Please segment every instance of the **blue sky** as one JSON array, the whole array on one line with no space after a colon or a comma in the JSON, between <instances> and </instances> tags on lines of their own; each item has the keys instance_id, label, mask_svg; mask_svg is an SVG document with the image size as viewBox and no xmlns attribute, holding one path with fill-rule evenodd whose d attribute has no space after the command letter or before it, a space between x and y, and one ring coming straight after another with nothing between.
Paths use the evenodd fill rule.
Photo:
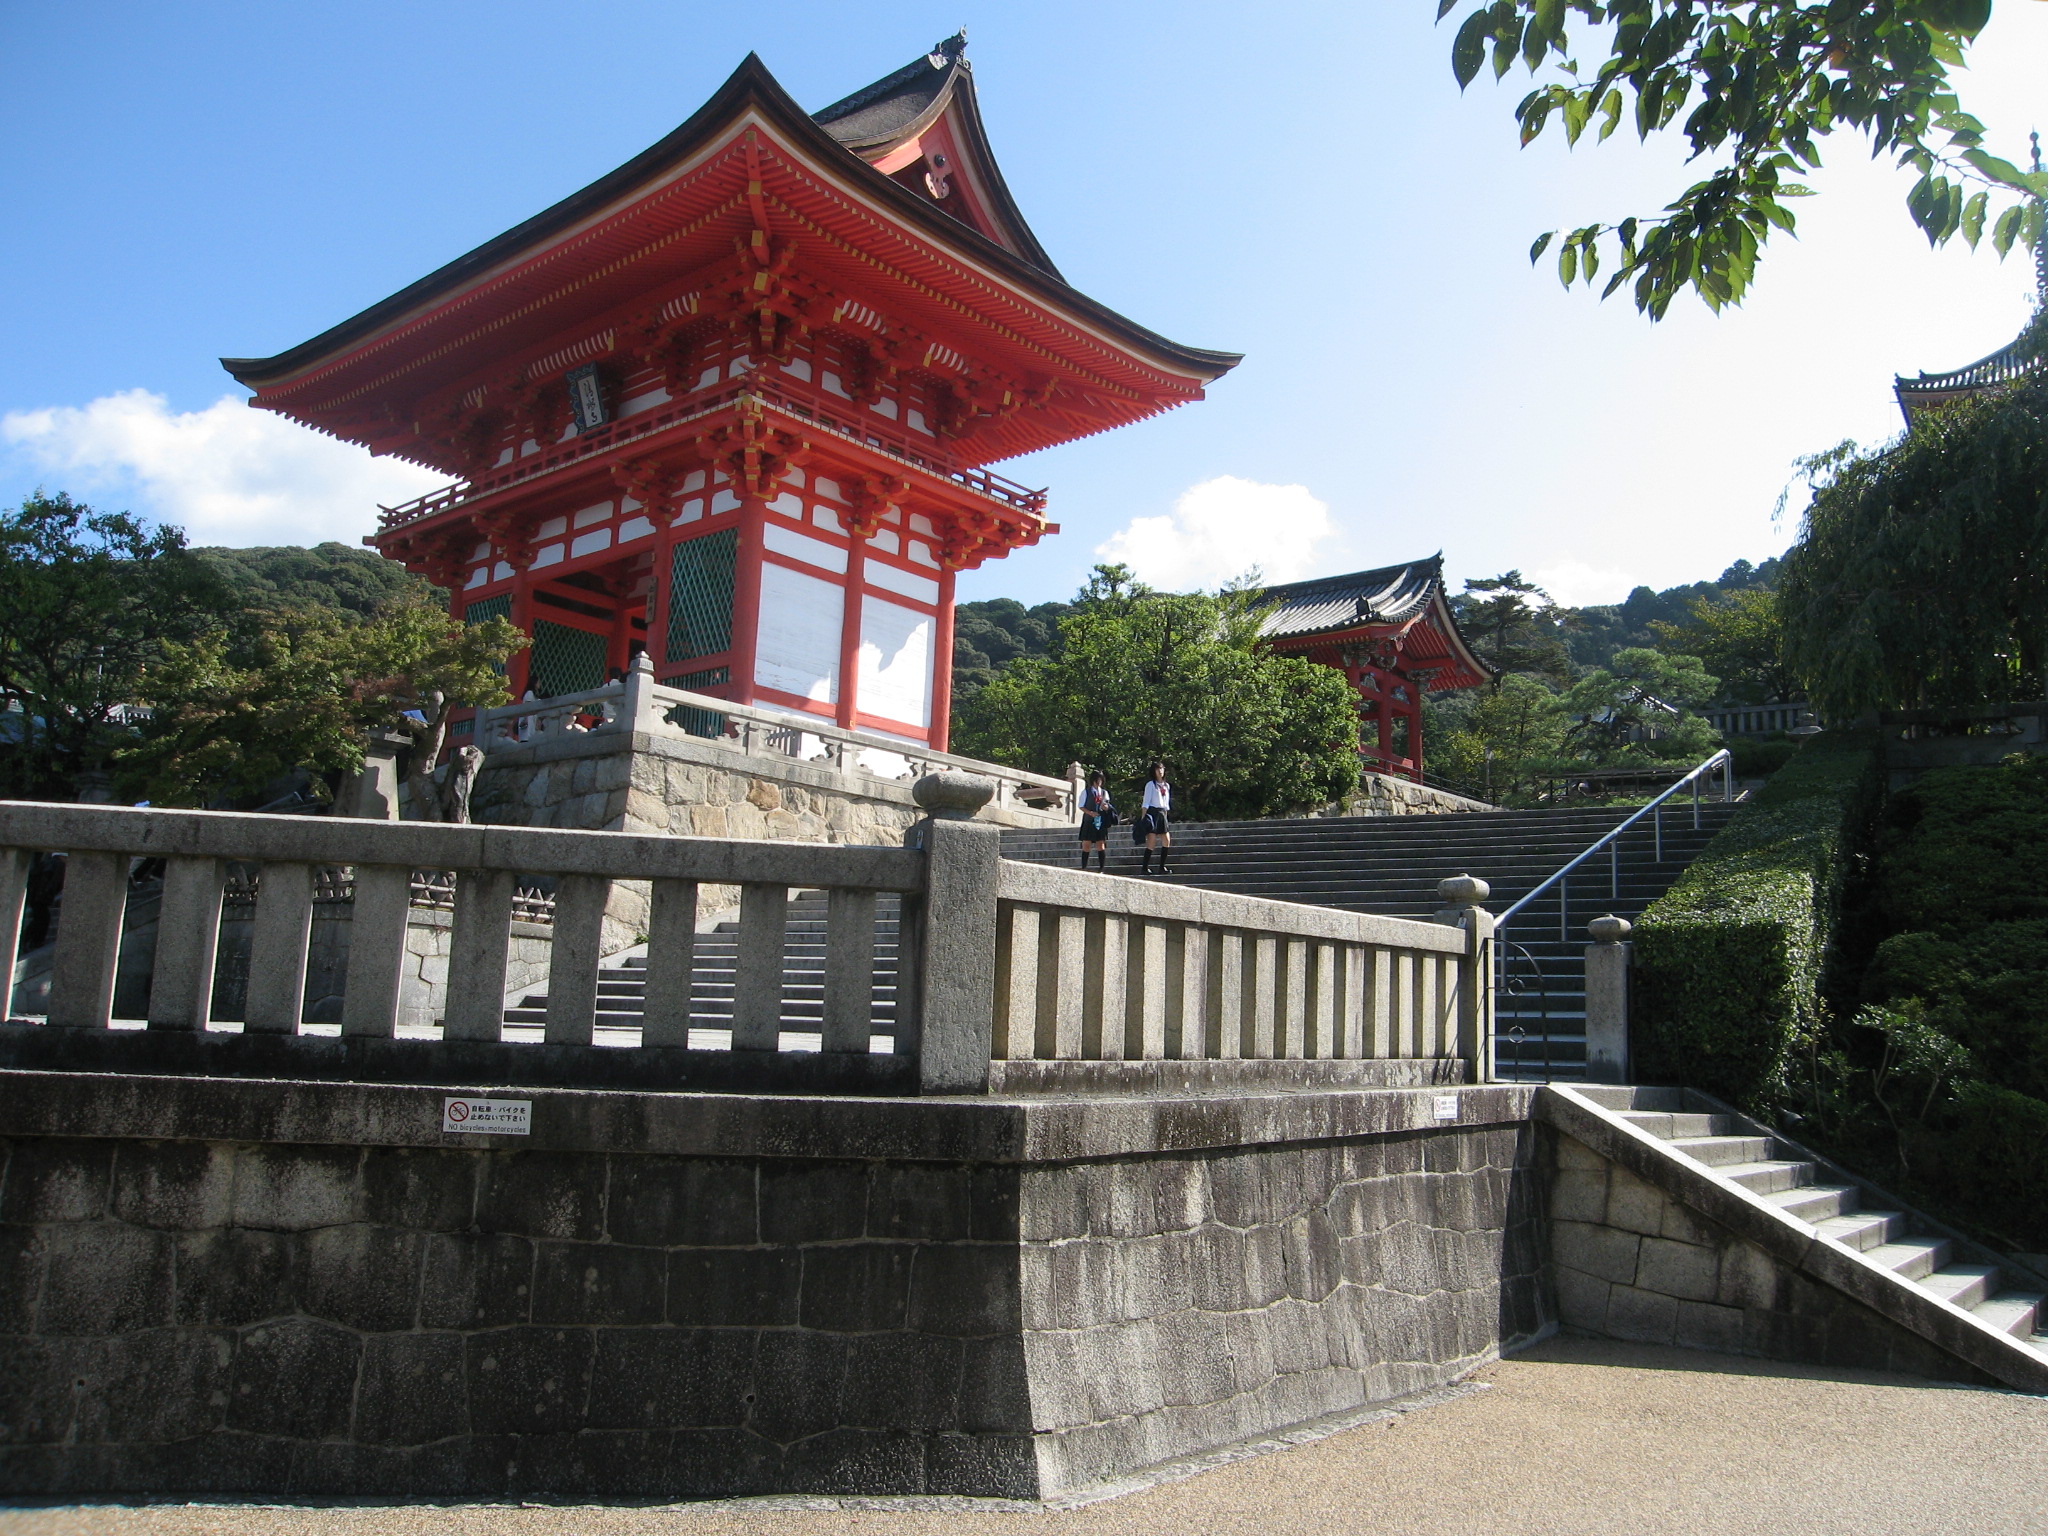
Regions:
<instances>
[{"instance_id":1,"label":"blue sky","mask_svg":"<svg viewBox=\"0 0 2048 1536\"><path fill-rule=\"evenodd\" d=\"M375 503L417 494L437 478L266 425L217 366L219 355L269 355L324 329L604 173L686 118L752 48L802 103L818 107L901 64L964 22L994 146L1027 218L1075 285L1174 339L1248 355L1203 405L1004 467L1051 490L1062 535L962 580L962 596L1065 597L1103 550L1134 553L1162 583L1210 582L1255 563L1289 579L1446 550L1454 578L1521 567L1572 601L1614 601L1639 581L1663 587L1778 552L1797 530L1772 512L1796 455L1896 430L1892 374L1960 366L2012 339L2030 309L2029 264L1927 247L1902 210L1907 178L1840 138L1796 241L1774 243L1747 307L1717 318L1685 299L1660 326L1529 269L1525 250L1539 231L1649 209L1688 179L1673 147L1514 145L1519 78L1458 94L1430 0L1345 4L652 4L569 7L504 0L260 3L0 5L0 209L0 501L43 485L186 524L197 542L288 543L366 532ZM1963 90L2011 159L2048 110L2048 6L2001 0Z\"/></svg>"}]
</instances>

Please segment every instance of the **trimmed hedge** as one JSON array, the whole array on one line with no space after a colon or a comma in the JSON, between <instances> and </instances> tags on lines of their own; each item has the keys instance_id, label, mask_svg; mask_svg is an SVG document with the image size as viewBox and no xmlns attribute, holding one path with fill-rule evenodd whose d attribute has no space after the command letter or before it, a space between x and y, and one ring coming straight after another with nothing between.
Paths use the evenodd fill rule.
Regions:
<instances>
[{"instance_id":1,"label":"trimmed hedge","mask_svg":"<svg viewBox=\"0 0 2048 1536\"><path fill-rule=\"evenodd\" d=\"M1783 1094L1795 1053L1814 1037L1819 1025L1822 975L1853 834L1877 802L1880 780L1872 743L1867 737L1833 733L1810 739L1726 825L1673 887L1645 912L1634 933L1630 1042L1637 1081L1692 1086L1747 1107L1764 1109Z\"/></svg>"}]
</instances>

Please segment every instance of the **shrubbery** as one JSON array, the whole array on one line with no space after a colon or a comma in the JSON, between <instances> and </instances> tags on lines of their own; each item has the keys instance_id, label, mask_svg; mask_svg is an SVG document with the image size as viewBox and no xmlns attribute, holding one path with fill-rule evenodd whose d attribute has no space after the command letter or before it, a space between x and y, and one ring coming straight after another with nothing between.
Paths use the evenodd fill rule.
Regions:
<instances>
[{"instance_id":1,"label":"shrubbery","mask_svg":"<svg viewBox=\"0 0 2048 1536\"><path fill-rule=\"evenodd\" d=\"M1646 912L1636 931L1632 1045L1638 1080L1690 1085L1765 1112L1790 1094L1795 1060L1817 1042L1821 1018L1822 970L1837 911L1850 831L1877 791L1874 757L1867 739L1833 734L1813 739L1743 807L1673 887Z\"/></svg>"},{"instance_id":2,"label":"shrubbery","mask_svg":"<svg viewBox=\"0 0 2048 1536\"><path fill-rule=\"evenodd\" d=\"M1838 1013L1848 1019L1822 1064L1817 1111L1828 1141L1941 1213L2013 1248L2048 1250L2048 910L2048 760L2016 756L1999 765L1934 770L1891 798L1879 819L1853 950L1869 959L1841 986Z\"/></svg>"}]
</instances>

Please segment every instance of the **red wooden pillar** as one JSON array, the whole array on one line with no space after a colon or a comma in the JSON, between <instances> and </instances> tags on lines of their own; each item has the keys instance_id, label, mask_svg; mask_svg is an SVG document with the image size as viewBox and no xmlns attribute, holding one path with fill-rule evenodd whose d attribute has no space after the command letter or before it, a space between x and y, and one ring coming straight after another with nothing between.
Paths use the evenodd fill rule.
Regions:
<instances>
[{"instance_id":1,"label":"red wooden pillar","mask_svg":"<svg viewBox=\"0 0 2048 1536\"><path fill-rule=\"evenodd\" d=\"M858 728L858 668L861 642L864 540L857 535L852 537L844 590L842 630L835 721L843 729Z\"/></svg>"},{"instance_id":2,"label":"red wooden pillar","mask_svg":"<svg viewBox=\"0 0 2048 1536\"><path fill-rule=\"evenodd\" d=\"M522 700L532 684L532 644L534 628L533 578L524 566L515 569L511 594L510 622L528 639L528 645L509 659L507 665L507 684L514 700Z\"/></svg>"},{"instance_id":3,"label":"red wooden pillar","mask_svg":"<svg viewBox=\"0 0 2048 1536\"><path fill-rule=\"evenodd\" d=\"M631 594L633 580L629 561L618 567L611 598L614 606L612 624L607 647L607 677L614 673L623 676L631 665L631 644L634 636L633 621L636 605Z\"/></svg>"},{"instance_id":4,"label":"red wooden pillar","mask_svg":"<svg viewBox=\"0 0 2048 1536\"><path fill-rule=\"evenodd\" d=\"M954 643L954 625L955 572L950 567L942 570L939 579L939 596L934 639L934 671L931 695L930 744L938 751L949 751L950 726L951 677Z\"/></svg>"},{"instance_id":5,"label":"red wooden pillar","mask_svg":"<svg viewBox=\"0 0 2048 1536\"><path fill-rule=\"evenodd\" d=\"M656 680L661 682L665 669L672 663L668 651L672 596L674 553L678 525L671 520L663 523L653 554L648 621L647 649Z\"/></svg>"},{"instance_id":6,"label":"red wooden pillar","mask_svg":"<svg viewBox=\"0 0 2048 1536\"><path fill-rule=\"evenodd\" d=\"M730 667L733 702L749 704L755 701L755 673L761 606L761 594L766 500L750 492L744 493L739 507ZM707 496L714 494L714 487L707 485Z\"/></svg>"}]
</instances>

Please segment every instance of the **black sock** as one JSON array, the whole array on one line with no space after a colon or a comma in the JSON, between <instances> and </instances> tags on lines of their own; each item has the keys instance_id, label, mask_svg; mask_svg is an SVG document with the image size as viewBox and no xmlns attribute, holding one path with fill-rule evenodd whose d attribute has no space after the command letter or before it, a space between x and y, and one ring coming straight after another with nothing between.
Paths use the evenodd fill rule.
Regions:
<instances>
[{"instance_id":1,"label":"black sock","mask_svg":"<svg viewBox=\"0 0 2048 1536\"><path fill-rule=\"evenodd\" d=\"M1084 847L1081 852L1080 857L1080 867L1084 869L1087 867L1088 859L1089 855L1088 850Z\"/></svg>"},{"instance_id":2,"label":"black sock","mask_svg":"<svg viewBox=\"0 0 2048 1536\"><path fill-rule=\"evenodd\" d=\"M1151 873L1152 858L1153 850L1146 848L1143 853L1143 871L1146 875Z\"/></svg>"},{"instance_id":3,"label":"black sock","mask_svg":"<svg viewBox=\"0 0 2048 1536\"><path fill-rule=\"evenodd\" d=\"M1098 850L1096 856L1096 867L1099 872L1106 872L1106 849L1104 850Z\"/></svg>"}]
</instances>

